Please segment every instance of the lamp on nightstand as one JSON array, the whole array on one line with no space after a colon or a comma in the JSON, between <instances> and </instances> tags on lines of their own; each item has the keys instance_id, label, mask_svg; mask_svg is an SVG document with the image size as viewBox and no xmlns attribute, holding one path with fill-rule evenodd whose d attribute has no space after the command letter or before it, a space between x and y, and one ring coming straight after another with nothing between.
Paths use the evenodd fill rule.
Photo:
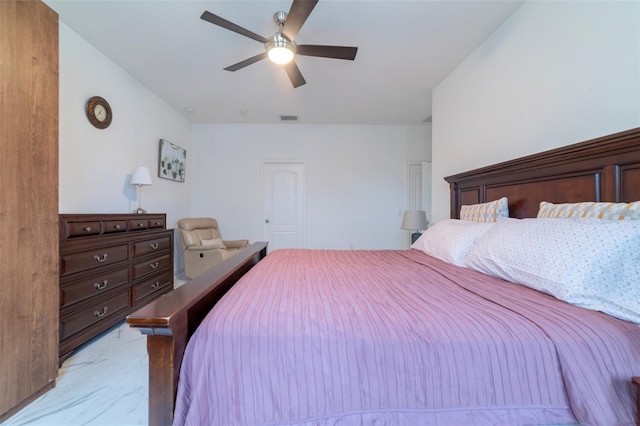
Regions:
<instances>
[{"instance_id":1,"label":"lamp on nightstand","mask_svg":"<svg viewBox=\"0 0 640 426\"><path fill-rule=\"evenodd\" d=\"M130 184L133 185L137 185L138 203L138 208L132 212L138 214L144 214L148 212L141 208L141 186L148 186L152 185L150 174L146 167L137 167L134 172L131 179Z\"/></svg>"},{"instance_id":2,"label":"lamp on nightstand","mask_svg":"<svg viewBox=\"0 0 640 426\"><path fill-rule=\"evenodd\" d=\"M411 244L415 243L415 242L422 234L418 231L427 229L428 223L426 216L426 212L419 210L405 210L404 213L402 222L401 229L410 230L416 230L411 236Z\"/></svg>"}]
</instances>

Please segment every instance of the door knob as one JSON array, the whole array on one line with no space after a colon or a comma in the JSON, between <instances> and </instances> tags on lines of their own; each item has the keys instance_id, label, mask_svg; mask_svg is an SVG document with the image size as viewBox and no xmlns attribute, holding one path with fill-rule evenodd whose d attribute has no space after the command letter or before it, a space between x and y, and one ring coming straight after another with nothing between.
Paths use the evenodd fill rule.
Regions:
<instances>
[{"instance_id":1,"label":"door knob","mask_svg":"<svg viewBox=\"0 0 640 426\"><path fill-rule=\"evenodd\" d=\"M267 219L265 219L265 223L270 223L270 221L267 217Z\"/></svg>"}]
</instances>

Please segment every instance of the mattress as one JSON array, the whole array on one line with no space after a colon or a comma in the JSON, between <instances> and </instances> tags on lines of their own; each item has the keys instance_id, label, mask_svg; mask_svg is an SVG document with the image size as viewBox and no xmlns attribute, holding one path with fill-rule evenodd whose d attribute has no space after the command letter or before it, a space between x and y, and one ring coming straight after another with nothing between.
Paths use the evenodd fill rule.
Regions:
<instances>
[{"instance_id":1,"label":"mattress","mask_svg":"<svg viewBox=\"0 0 640 426\"><path fill-rule=\"evenodd\" d=\"M526 287L449 264L414 250L356 251L294 249L274 251L251 270L215 306L188 343L182 366L174 417L175 425L326 425L340 424L455 425L580 423L586 425L634 425L635 405L630 377L640 370L640 327L594 311L573 306Z\"/></svg>"}]
</instances>

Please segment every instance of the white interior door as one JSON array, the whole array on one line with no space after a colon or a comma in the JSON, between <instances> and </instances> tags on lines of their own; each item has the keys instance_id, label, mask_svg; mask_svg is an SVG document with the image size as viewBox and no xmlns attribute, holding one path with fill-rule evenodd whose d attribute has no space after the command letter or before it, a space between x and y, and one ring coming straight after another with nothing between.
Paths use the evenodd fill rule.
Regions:
<instances>
[{"instance_id":1,"label":"white interior door","mask_svg":"<svg viewBox=\"0 0 640 426\"><path fill-rule=\"evenodd\" d=\"M295 161L277 162L269 161L263 163L262 171L263 191L263 208L262 229L263 239L269 242L269 251L284 248L301 248L305 247L306 226L305 222L306 214L305 208L306 188L305 182L306 164L302 161Z\"/></svg>"}]
</instances>

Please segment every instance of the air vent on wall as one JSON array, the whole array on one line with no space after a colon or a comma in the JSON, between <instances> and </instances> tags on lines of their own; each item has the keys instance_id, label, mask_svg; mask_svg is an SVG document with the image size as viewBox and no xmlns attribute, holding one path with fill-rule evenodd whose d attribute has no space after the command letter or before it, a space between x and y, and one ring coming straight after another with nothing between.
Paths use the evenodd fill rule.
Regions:
<instances>
[{"instance_id":1,"label":"air vent on wall","mask_svg":"<svg viewBox=\"0 0 640 426\"><path fill-rule=\"evenodd\" d=\"M296 121L298 120L298 116L294 115L281 115L280 118L281 121Z\"/></svg>"}]
</instances>

